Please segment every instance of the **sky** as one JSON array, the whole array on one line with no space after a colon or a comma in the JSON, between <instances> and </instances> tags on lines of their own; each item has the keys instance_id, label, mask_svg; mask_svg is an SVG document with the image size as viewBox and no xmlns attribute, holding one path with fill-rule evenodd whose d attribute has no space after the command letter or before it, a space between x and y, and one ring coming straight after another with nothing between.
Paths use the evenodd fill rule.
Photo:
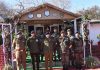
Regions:
<instances>
[{"instance_id":1,"label":"sky","mask_svg":"<svg viewBox=\"0 0 100 70\"><path fill-rule=\"evenodd\" d=\"M100 0L70 0L70 6L68 10L72 12L76 12L83 9L87 9L91 7L96 5L100 7ZM1 1L5 2L7 6L8 5L11 9L12 8L18 3L18 0L0 0ZM50 0L45 0L47 3L47 1L50 2ZM29 1L31 0L27 0L25 1ZM37 0L33 0L35 1ZM38 0L38 1L39 1L40 0Z\"/></svg>"}]
</instances>

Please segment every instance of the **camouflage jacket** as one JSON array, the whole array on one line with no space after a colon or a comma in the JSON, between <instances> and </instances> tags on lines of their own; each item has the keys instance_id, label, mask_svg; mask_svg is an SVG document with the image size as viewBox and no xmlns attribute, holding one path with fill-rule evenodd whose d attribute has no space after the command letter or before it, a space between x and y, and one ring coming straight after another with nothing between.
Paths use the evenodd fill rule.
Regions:
<instances>
[{"instance_id":1,"label":"camouflage jacket","mask_svg":"<svg viewBox=\"0 0 100 70\"><path fill-rule=\"evenodd\" d=\"M59 37L60 46L61 46L62 53L65 53L69 50L70 42L69 38L66 36L64 37Z\"/></svg>"},{"instance_id":2,"label":"camouflage jacket","mask_svg":"<svg viewBox=\"0 0 100 70\"><path fill-rule=\"evenodd\" d=\"M53 39L51 38L45 38L43 42L44 44L44 49L43 47L44 52L51 51L53 50Z\"/></svg>"}]
</instances>

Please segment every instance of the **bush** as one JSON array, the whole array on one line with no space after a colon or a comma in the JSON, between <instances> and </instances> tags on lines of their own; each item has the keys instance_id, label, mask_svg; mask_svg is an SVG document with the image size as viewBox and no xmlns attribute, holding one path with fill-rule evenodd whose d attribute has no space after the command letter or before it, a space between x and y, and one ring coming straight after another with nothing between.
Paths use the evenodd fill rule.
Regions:
<instances>
[{"instance_id":1,"label":"bush","mask_svg":"<svg viewBox=\"0 0 100 70\"><path fill-rule=\"evenodd\" d=\"M96 57L90 56L86 58L86 66L90 68L96 67L100 65L100 60Z\"/></svg>"}]
</instances>

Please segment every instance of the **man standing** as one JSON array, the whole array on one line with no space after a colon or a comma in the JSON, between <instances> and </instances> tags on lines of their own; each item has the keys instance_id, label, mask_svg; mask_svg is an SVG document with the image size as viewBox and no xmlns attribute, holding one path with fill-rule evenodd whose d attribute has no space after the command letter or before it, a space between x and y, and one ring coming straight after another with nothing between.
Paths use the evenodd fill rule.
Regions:
<instances>
[{"instance_id":1,"label":"man standing","mask_svg":"<svg viewBox=\"0 0 100 70\"><path fill-rule=\"evenodd\" d=\"M23 66L24 70L26 70L26 40L23 34L22 35L22 30L21 30L16 34L18 35L14 38L12 46L13 46L15 50L16 62L17 66L17 70L20 70L21 68L21 64Z\"/></svg>"},{"instance_id":2,"label":"man standing","mask_svg":"<svg viewBox=\"0 0 100 70\"><path fill-rule=\"evenodd\" d=\"M45 56L45 67L46 67L46 70L48 70L48 66L50 66L50 70L52 70L53 42L52 38L50 37L50 33L47 32L46 34L46 38L44 39L44 56ZM48 62L49 59L49 62ZM48 65L49 64L49 65Z\"/></svg>"},{"instance_id":3,"label":"man standing","mask_svg":"<svg viewBox=\"0 0 100 70\"><path fill-rule=\"evenodd\" d=\"M65 32L63 31L61 31L61 37L60 35L59 40L61 48L62 54L61 53L62 57L62 60L63 70L68 70L69 62L69 51L70 41L68 37L66 35L65 37Z\"/></svg>"},{"instance_id":4,"label":"man standing","mask_svg":"<svg viewBox=\"0 0 100 70\"><path fill-rule=\"evenodd\" d=\"M74 37L71 33L71 30L69 28L67 31L67 36L69 37L70 41L69 53L69 57L70 61L69 59L70 63L69 61L70 65L70 66L74 66L75 65L75 61L74 50Z\"/></svg>"},{"instance_id":5,"label":"man standing","mask_svg":"<svg viewBox=\"0 0 100 70\"><path fill-rule=\"evenodd\" d=\"M43 50L43 46L44 34L42 31L43 30L38 30L37 33L37 37L39 41L39 45L38 43L40 51L40 61L43 62L43 56L44 58Z\"/></svg>"},{"instance_id":6,"label":"man standing","mask_svg":"<svg viewBox=\"0 0 100 70\"><path fill-rule=\"evenodd\" d=\"M54 43L53 49L54 57L55 62L57 59L58 58L59 61L60 59L60 51L61 53L59 42L59 33L58 33L56 28L55 27L54 32L51 36L53 37ZM57 58L56 57L56 51L57 53Z\"/></svg>"},{"instance_id":7,"label":"man standing","mask_svg":"<svg viewBox=\"0 0 100 70\"><path fill-rule=\"evenodd\" d=\"M30 51L31 58L32 60L33 70L36 70L37 67L37 70L39 70L39 52L40 54L39 49L38 41L39 41L37 37L36 36L35 32L33 30L31 33L31 37L29 37L27 41L27 45ZM35 61L36 63L37 66L35 66Z\"/></svg>"},{"instance_id":8,"label":"man standing","mask_svg":"<svg viewBox=\"0 0 100 70\"><path fill-rule=\"evenodd\" d=\"M75 50L75 62L76 68L80 70L82 66L82 50L83 52L82 48L83 44L82 38L81 38L79 33L78 32L75 34L74 43L75 41L75 45L74 48L75 46L74 52Z\"/></svg>"}]
</instances>

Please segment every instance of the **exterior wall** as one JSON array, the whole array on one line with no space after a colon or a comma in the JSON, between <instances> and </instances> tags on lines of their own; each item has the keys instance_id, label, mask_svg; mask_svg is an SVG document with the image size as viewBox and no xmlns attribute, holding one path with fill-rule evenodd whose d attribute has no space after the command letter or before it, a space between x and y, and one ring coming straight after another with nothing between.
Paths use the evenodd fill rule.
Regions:
<instances>
[{"instance_id":1,"label":"exterior wall","mask_svg":"<svg viewBox=\"0 0 100 70\"><path fill-rule=\"evenodd\" d=\"M93 40L93 45L97 45L99 40L97 39L97 35L100 34L100 23L95 24L97 23L94 23L90 24L89 30L90 36L90 40Z\"/></svg>"},{"instance_id":2,"label":"exterior wall","mask_svg":"<svg viewBox=\"0 0 100 70\"><path fill-rule=\"evenodd\" d=\"M74 19L75 17L68 14L54 9L50 7L44 7L35 11L31 12L28 13L23 15L21 18L21 20L40 20L43 19L41 20L50 19ZM44 12L46 11L47 9L50 13L50 15L49 16L45 16ZM33 18L32 19L28 18L28 16L30 13L33 14ZM38 19L37 14L41 14L41 17L39 18Z\"/></svg>"}]
</instances>

